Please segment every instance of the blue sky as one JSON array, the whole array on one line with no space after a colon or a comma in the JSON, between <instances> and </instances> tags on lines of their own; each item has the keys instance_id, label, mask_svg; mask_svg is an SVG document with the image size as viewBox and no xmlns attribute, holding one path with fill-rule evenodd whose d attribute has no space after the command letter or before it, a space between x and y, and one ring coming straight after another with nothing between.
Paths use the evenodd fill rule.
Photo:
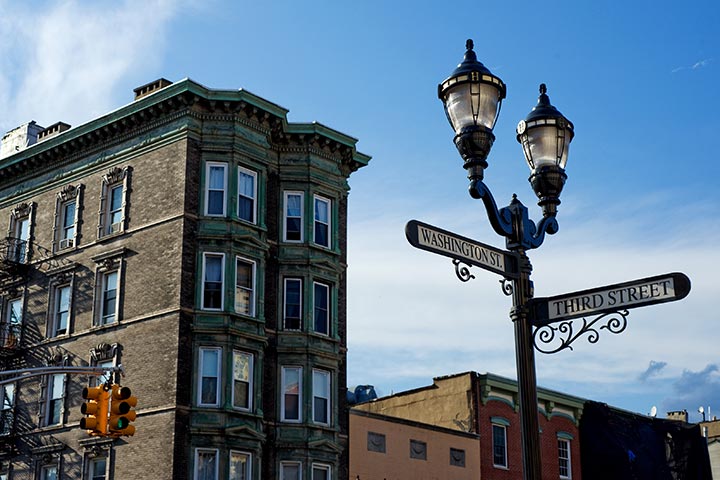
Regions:
<instances>
[{"instance_id":1,"label":"blue sky","mask_svg":"<svg viewBox=\"0 0 720 480\"><path fill-rule=\"evenodd\" d=\"M719 332L717 314L720 218L720 195L716 186L720 171L715 153L720 127L720 40L720 4L711 0L681 4L664 0L625 2L495 2L457 1L444 6L431 1L189 1L149 0L0 2L0 130L5 131L32 119L45 126L61 120L77 126L131 101L133 88L163 76L174 81L187 77L213 88L243 88L289 109L290 122L318 121L359 139L358 149L374 157L369 166L351 176L348 293L349 384L373 384L385 394L432 383L432 377L473 370L514 377L515 363L509 298L505 297L494 274L478 271L474 282L459 283L448 259L413 249L404 238L405 222L418 219L498 247L505 244L489 227L482 204L467 195L467 182L436 89L462 59L466 38L474 38L478 58L507 84L508 92L496 128L486 181L501 206L516 192L535 218L539 216L514 128L536 103L538 84L546 82L552 103L574 122L575 130L558 219L561 231L531 253L536 295L547 296L680 270L692 279L692 292L684 301L634 310L623 335L602 335L598 344L577 343L574 351L536 357L540 385L642 413L686 409L696 416L700 404L720 413Z\"/></svg>"}]
</instances>

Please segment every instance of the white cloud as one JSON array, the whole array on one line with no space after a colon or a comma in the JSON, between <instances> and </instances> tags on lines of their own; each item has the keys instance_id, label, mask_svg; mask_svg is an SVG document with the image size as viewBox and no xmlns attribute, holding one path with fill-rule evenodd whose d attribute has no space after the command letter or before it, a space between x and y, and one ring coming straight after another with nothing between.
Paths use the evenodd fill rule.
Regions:
<instances>
[{"instance_id":1,"label":"white cloud","mask_svg":"<svg viewBox=\"0 0 720 480\"><path fill-rule=\"evenodd\" d=\"M132 100L132 91L127 91L125 99L116 97L119 84L124 80L156 69L163 57L165 46L165 29L169 21L186 2L175 2L168 0L128 0L117 2L84 2L68 0L40 5L30 5L20 2L1 2L3 18L0 22L0 56L2 60L0 75L0 129L6 131L33 119L44 126L60 121L75 124L83 123L116 108L118 103L126 103Z\"/></svg>"},{"instance_id":2,"label":"white cloud","mask_svg":"<svg viewBox=\"0 0 720 480\"><path fill-rule=\"evenodd\" d=\"M720 291L716 279L720 253L715 246L719 224L704 206L688 204L671 208L666 194L637 198L632 205L608 203L601 213L580 217L582 210L564 209L559 219L562 231L550 237L540 249L529 252L537 296L549 296L676 271L687 273L693 285L689 296L681 301L630 310L627 329L617 336L602 331L597 345L580 338L572 350L550 355L536 354L538 384L575 395L601 400L622 398L620 407L640 411L651 404L666 405L672 393L666 385L718 361L714 355L719 340L715 303ZM498 247L504 242L487 228L477 226L488 221L479 217L478 204L469 220L465 205L440 208L435 212L404 211L349 224L348 323L349 383L375 383L384 393L431 384L433 377L470 370L485 371L515 378L513 327L508 315L512 300L501 293L497 275L474 268L475 280L459 282L449 259L413 248L404 237L404 223L412 217ZM637 380L652 361L666 363L646 383ZM697 227L702 224L703 235L699 237Z\"/></svg>"}]
</instances>

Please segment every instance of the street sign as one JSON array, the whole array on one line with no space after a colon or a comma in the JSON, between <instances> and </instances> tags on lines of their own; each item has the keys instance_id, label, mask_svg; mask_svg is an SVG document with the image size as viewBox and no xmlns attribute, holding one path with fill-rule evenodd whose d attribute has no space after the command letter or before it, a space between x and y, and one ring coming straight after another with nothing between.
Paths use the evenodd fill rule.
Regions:
<instances>
[{"instance_id":1,"label":"street sign","mask_svg":"<svg viewBox=\"0 0 720 480\"><path fill-rule=\"evenodd\" d=\"M467 264L476 266L496 273L511 279L519 277L517 256L513 253L489 246L436 227L414 220L407 222L405 230L406 236L410 244L417 248L456 259Z\"/></svg>"},{"instance_id":2,"label":"street sign","mask_svg":"<svg viewBox=\"0 0 720 480\"><path fill-rule=\"evenodd\" d=\"M682 273L670 273L668 274L585 290L552 297L532 299L533 316L533 323L538 326L591 315L615 312L626 309L639 307L679 300L687 296L691 288L690 279Z\"/></svg>"}]
</instances>

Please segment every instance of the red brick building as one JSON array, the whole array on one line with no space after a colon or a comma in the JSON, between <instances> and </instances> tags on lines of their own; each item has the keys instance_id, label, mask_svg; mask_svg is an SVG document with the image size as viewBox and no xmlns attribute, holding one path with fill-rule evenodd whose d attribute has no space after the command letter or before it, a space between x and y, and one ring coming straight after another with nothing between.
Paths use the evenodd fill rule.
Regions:
<instances>
[{"instance_id":1,"label":"red brick building","mask_svg":"<svg viewBox=\"0 0 720 480\"><path fill-rule=\"evenodd\" d=\"M355 406L355 409L471 433L479 434L480 450L481 480L510 480L522 477L522 457L517 385L515 381L495 375L466 372L459 374L435 378L432 385L374 400ZM545 389L538 388L538 405L543 473L543 480L559 479L581 479L579 432L578 427L583 408L584 399Z\"/></svg>"}]
</instances>

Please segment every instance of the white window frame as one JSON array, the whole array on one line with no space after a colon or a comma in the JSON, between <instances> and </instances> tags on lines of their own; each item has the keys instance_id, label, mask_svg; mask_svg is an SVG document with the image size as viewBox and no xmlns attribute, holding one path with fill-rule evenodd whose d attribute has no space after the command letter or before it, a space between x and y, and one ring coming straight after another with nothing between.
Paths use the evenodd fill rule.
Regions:
<instances>
[{"instance_id":1,"label":"white window frame","mask_svg":"<svg viewBox=\"0 0 720 480\"><path fill-rule=\"evenodd\" d=\"M253 407L254 375L254 355L250 353L238 350L233 350L233 360L232 367L233 373L231 390L232 388L232 404L234 409L246 411L251 411ZM239 356L248 358L249 371L247 372L248 378L247 385L248 383L248 390L247 394L248 398L248 406L237 406L235 399L235 383L237 381L237 371L236 367L238 364L235 359Z\"/></svg>"},{"instance_id":2,"label":"white window frame","mask_svg":"<svg viewBox=\"0 0 720 480\"><path fill-rule=\"evenodd\" d=\"M317 245L328 249L332 249L332 201L328 198L318 195L313 195L313 243ZM320 243L317 238L316 231L317 224L325 225L327 229L327 244ZM327 222L318 219L318 202L326 204L327 210Z\"/></svg>"},{"instance_id":3,"label":"white window frame","mask_svg":"<svg viewBox=\"0 0 720 480\"><path fill-rule=\"evenodd\" d=\"M59 231L58 250L62 250L74 247L77 230L77 226L78 208L77 199L71 199L60 204L59 221ZM67 209L71 206L74 208L73 216L71 225L67 225L68 215Z\"/></svg>"},{"instance_id":4,"label":"white window frame","mask_svg":"<svg viewBox=\"0 0 720 480\"><path fill-rule=\"evenodd\" d=\"M14 218L14 223L12 229L12 235L14 243L10 246L13 250L12 259L17 263L27 263L29 259L30 236L32 236L31 227L32 226L30 214Z\"/></svg>"},{"instance_id":5,"label":"white window frame","mask_svg":"<svg viewBox=\"0 0 720 480\"><path fill-rule=\"evenodd\" d=\"M299 366L281 366L281 400L280 404L281 412L281 421L291 423L301 423L303 416L302 407L303 409L303 367ZM286 392L288 388L287 381L287 372L290 370L296 370L298 379L298 390L297 395L298 413L297 418L287 418L286 413Z\"/></svg>"},{"instance_id":6,"label":"white window frame","mask_svg":"<svg viewBox=\"0 0 720 480\"><path fill-rule=\"evenodd\" d=\"M227 213L228 173L228 164L221 162L206 162L205 179L205 201L204 212L205 216L214 217L225 217ZM210 213L209 209L210 191L221 191L222 193L222 213ZM211 189L210 182L210 172L212 168L218 168L218 167L223 169L223 184L222 191L215 188Z\"/></svg>"},{"instance_id":7,"label":"white window frame","mask_svg":"<svg viewBox=\"0 0 720 480\"><path fill-rule=\"evenodd\" d=\"M99 477L103 480L109 479L109 468L110 460L108 456L98 456L88 460L87 465L86 476L84 477L88 480L95 480L99 478L94 475L94 468L95 464L101 461L105 461L105 467L104 472L102 477Z\"/></svg>"},{"instance_id":8,"label":"white window frame","mask_svg":"<svg viewBox=\"0 0 720 480\"><path fill-rule=\"evenodd\" d=\"M284 278L283 287L283 330L302 331L303 329L303 279L298 277L288 277ZM299 285L299 317L297 317L298 323L298 328L288 328L287 324L288 316L287 312L288 300L288 284L292 282L293 283L297 282ZM296 316L291 318L295 320Z\"/></svg>"},{"instance_id":9,"label":"white window frame","mask_svg":"<svg viewBox=\"0 0 720 480\"><path fill-rule=\"evenodd\" d=\"M214 471L212 474L212 480L218 480L219 470L219 450L210 448L195 448L193 471L193 480L207 480L200 477L199 464L200 453L208 453L214 456L214 462L215 466Z\"/></svg>"},{"instance_id":10,"label":"white window frame","mask_svg":"<svg viewBox=\"0 0 720 480\"><path fill-rule=\"evenodd\" d=\"M283 241L289 243L302 243L304 240L304 199L304 192L300 191L284 191L283 212ZM288 239L288 219L292 218L299 218L300 224L300 239ZM292 196L300 196L300 217L293 216L291 217L288 214L288 198Z\"/></svg>"},{"instance_id":11,"label":"white window frame","mask_svg":"<svg viewBox=\"0 0 720 480\"><path fill-rule=\"evenodd\" d=\"M203 252L202 276L201 303L201 307L203 310L214 311L222 311L224 307L225 273L225 254L217 252ZM220 257L221 264L220 267L221 275L220 284L220 308L212 307L205 307L206 277L206 272L207 258L209 257Z\"/></svg>"},{"instance_id":12,"label":"white window frame","mask_svg":"<svg viewBox=\"0 0 720 480\"><path fill-rule=\"evenodd\" d=\"M236 256L235 269L235 312L241 314L255 317L256 313L255 311L256 307L256 276L257 266L256 262L247 258L239 256ZM251 268L251 273L250 280L251 284L249 288L245 286L238 285L238 262L249 264ZM249 292L250 301L249 312L241 312L238 306L238 296L239 290L245 291Z\"/></svg>"},{"instance_id":13,"label":"white window frame","mask_svg":"<svg viewBox=\"0 0 720 480\"><path fill-rule=\"evenodd\" d=\"M245 480L250 480L252 477L252 455L250 452L235 450L230 450L228 458L229 469L228 478L230 480L237 480L237 476L232 474L237 473L231 470L232 466L232 461L233 455L244 457L246 458L244 477L241 477Z\"/></svg>"},{"instance_id":14,"label":"white window frame","mask_svg":"<svg viewBox=\"0 0 720 480\"><path fill-rule=\"evenodd\" d=\"M297 468L298 475L296 480L302 480L303 476L302 467L302 463L295 461L284 461L280 463L280 480L295 480L293 479L286 479L285 474L285 469L288 467L293 467Z\"/></svg>"},{"instance_id":15,"label":"white window frame","mask_svg":"<svg viewBox=\"0 0 720 480\"><path fill-rule=\"evenodd\" d=\"M248 222L252 224L257 224L257 216L258 204L257 200L258 184L258 174L254 171L241 166L238 166L238 186L237 215L240 220ZM251 219L245 219L240 216L240 203L241 197L250 199L252 203L251 215ZM243 174L253 178L253 189L252 196L249 197L241 192L241 179Z\"/></svg>"},{"instance_id":16,"label":"white window frame","mask_svg":"<svg viewBox=\"0 0 720 480\"><path fill-rule=\"evenodd\" d=\"M60 475L59 469L57 464L48 464L40 466L40 480L44 480L59 479ZM54 476L49 476L49 471L54 468Z\"/></svg>"},{"instance_id":17,"label":"white window frame","mask_svg":"<svg viewBox=\"0 0 720 480\"><path fill-rule=\"evenodd\" d=\"M331 332L330 330L331 320L330 322L331 289L329 284L323 282L313 281L313 322L312 329L314 333L326 336L330 336ZM326 301L324 306L325 316L325 333L317 329L317 314L318 310L317 289L319 287L323 287L326 292Z\"/></svg>"},{"instance_id":18,"label":"white window frame","mask_svg":"<svg viewBox=\"0 0 720 480\"><path fill-rule=\"evenodd\" d=\"M558 438L558 455L559 471L559 475L561 479L572 479L571 448L571 440L564 438ZM565 475L562 474L562 464L563 460L567 462L567 474ZM562 457L561 452L562 454L561 444L564 444L567 457Z\"/></svg>"},{"instance_id":19,"label":"white window frame","mask_svg":"<svg viewBox=\"0 0 720 480\"><path fill-rule=\"evenodd\" d=\"M198 350L198 363L197 386L197 405L204 407L218 407L221 403L221 392L222 364L223 351L221 347L200 347ZM204 376L205 352L215 352L217 355L216 365L215 366L217 374L215 378L215 395L216 399L214 403L204 403L202 398L203 390L203 382Z\"/></svg>"},{"instance_id":20,"label":"white window frame","mask_svg":"<svg viewBox=\"0 0 720 480\"><path fill-rule=\"evenodd\" d=\"M327 480L332 480L332 466L327 464L317 463L313 463L312 466L312 480L316 480L315 478L315 474L316 470L324 471L327 472Z\"/></svg>"},{"instance_id":21,"label":"white window frame","mask_svg":"<svg viewBox=\"0 0 720 480\"><path fill-rule=\"evenodd\" d=\"M67 376L66 374L50 374L47 378L45 405L44 426L59 426L63 425L66 390ZM51 423L53 410L52 407L54 402L60 402L59 418L57 422L53 422ZM57 380L61 382L60 392L56 392L55 386Z\"/></svg>"},{"instance_id":22,"label":"white window frame","mask_svg":"<svg viewBox=\"0 0 720 480\"><path fill-rule=\"evenodd\" d=\"M68 335L70 332L70 325L72 306L72 293L73 295L72 284L61 284L53 286L52 295L50 322L48 338L54 338L63 335ZM67 306L67 311L61 311L60 309L62 297L62 291L66 289L68 293ZM67 314L66 321L65 332L60 332L59 325L60 316L63 312Z\"/></svg>"},{"instance_id":23,"label":"white window frame","mask_svg":"<svg viewBox=\"0 0 720 480\"><path fill-rule=\"evenodd\" d=\"M313 423L323 425L332 425L332 375L329 371L317 369L312 369L312 385L313 389L312 394L312 415ZM327 421L318 420L317 416L319 412L316 409L316 399L325 399L325 416ZM319 387L327 390L327 398L318 394ZM322 384L317 383L322 381Z\"/></svg>"},{"instance_id":24,"label":"white window frame","mask_svg":"<svg viewBox=\"0 0 720 480\"><path fill-rule=\"evenodd\" d=\"M117 324L119 320L121 280L120 268L99 272L100 277L98 284L99 289L98 312L96 322L96 326L103 326ZM115 275L116 282L114 305L114 312L112 315L112 320L108 321L109 314L106 312L105 305L106 296L109 292L108 287L108 278L112 276Z\"/></svg>"},{"instance_id":25,"label":"white window frame","mask_svg":"<svg viewBox=\"0 0 720 480\"><path fill-rule=\"evenodd\" d=\"M115 167L109 173L103 176L98 229L98 238L119 234L123 232L127 229L127 212L130 175L132 170L132 166L127 166L123 168ZM117 188L121 188L120 205L118 208L112 209L112 192ZM120 212L120 219L116 222L111 222L112 213Z\"/></svg>"},{"instance_id":26,"label":"white window frame","mask_svg":"<svg viewBox=\"0 0 720 480\"><path fill-rule=\"evenodd\" d=\"M499 423L492 423L492 445L493 465L495 468L508 469L509 467L508 457L507 434L507 426ZM503 446L504 450L504 464L499 464L495 462L495 427L502 429L504 442Z\"/></svg>"}]
</instances>

